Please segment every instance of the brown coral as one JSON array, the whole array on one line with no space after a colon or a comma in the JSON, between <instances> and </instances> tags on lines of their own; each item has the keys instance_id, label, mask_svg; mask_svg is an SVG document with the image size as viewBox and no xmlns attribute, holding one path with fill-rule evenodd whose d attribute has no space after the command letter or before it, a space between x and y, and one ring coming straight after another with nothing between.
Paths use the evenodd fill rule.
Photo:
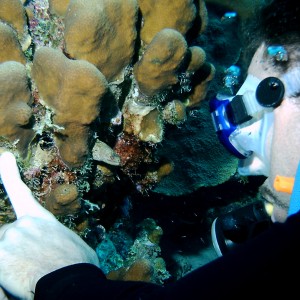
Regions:
<instances>
[{"instance_id":1,"label":"brown coral","mask_svg":"<svg viewBox=\"0 0 300 300\"><path fill-rule=\"evenodd\" d=\"M152 96L165 90L170 88L170 87L178 82L178 78L177 76L178 70L187 52L187 44L182 34L175 30L166 28L157 33L150 44L148 46L143 56L134 66L134 75L140 89L146 96Z\"/></svg>"},{"instance_id":2,"label":"brown coral","mask_svg":"<svg viewBox=\"0 0 300 300\"><path fill-rule=\"evenodd\" d=\"M1 46L0 57L0 64L1 62L10 61L15 61L24 64L26 63L26 59L16 34L15 32L10 26L0 22L0 42Z\"/></svg>"},{"instance_id":3,"label":"brown coral","mask_svg":"<svg viewBox=\"0 0 300 300\"><path fill-rule=\"evenodd\" d=\"M1 88L0 101L0 135L6 137L11 142L16 143L17 148L23 157L27 155L29 143L30 143L34 135L32 128L31 130L32 120L32 113L30 105L31 103L31 94L28 83L29 83L26 73L25 66L18 62L10 61L0 64L0 84Z\"/></svg>"},{"instance_id":4,"label":"brown coral","mask_svg":"<svg viewBox=\"0 0 300 300\"><path fill-rule=\"evenodd\" d=\"M163 164L162 164L157 171L158 182L159 181L161 181L163 177L168 176L172 171L173 173L174 167L174 166L172 162L167 162Z\"/></svg>"},{"instance_id":5,"label":"brown coral","mask_svg":"<svg viewBox=\"0 0 300 300\"><path fill-rule=\"evenodd\" d=\"M206 96L207 92L207 87L210 81L214 78L215 74L215 68L212 64L208 63L206 63L195 73L194 80L194 86L191 94L189 97L188 107L197 107Z\"/></svg>"},{"instance_id":6,"label":"brown coral","mask_svg":"<svg viewBox=\"0 0 300 300\"><path fill-rule=\"evenodd\" d=\"M105 76L108 81L118 80L122 78L124 69L131 61L134 53L136 34L136 25L138 13L138 8L136 0L104 0L100 1L96 0L82 1L75 0L71 1L64 19L65 25L65 51L73 58L86 60L95 65Z\"/></svg>"},{"instance_id":7,"label":"brown coral","mask_svg":"<svg viewBox=\"0 0 300 300\"><path fill-rule=\"evenodd\" d=\"M112 271L107 274L107 278L112 280L133 281L153 282L152 276L154 275L154 269L151 263L148 259L139 259L134 262L128 267L122 267L116 270Z\"/></svg>"},{"instance_id":8,"label":"brown coral","mask_svg":"<svg viewBox=\"0 0 300 300\"><path fill-rule=\"evenodd\" d=\"M82 165L86 160L89 154L91 137L91 132L89 127L76 122L72 123L68 123L64 125L64 129L62 133L58 132L55 133L55 137L56 144L59 149L60 154L66 164L70 167L78 167Z\"/></svg>"},{"instance_id":9,"label":"brown coral","mask_svg":"<svg viewBox=\"0 0 300 300\"><path fill-rule=\"evenodd\" d=\"M144 21L144 24L141 31L141 38L145 43L149 44L152 40L155 35L160 31L165 28L170 28L174 29L178 31L184 36L192 26L196 16L197 10L193 0L176 1L172 0L139 0L139 6L141 10Z\"/></svg>"},{"instance_id":10,"label":"brown coral","mask_svg":"<svg viewBox=\"0 0 300 300\"><path fill-rule=\"evenodd\" d=\"M195 23L197 23L198 28L198 34L199 34L203 33L206 29L208 22L208 12L206 6L206 1L202 0L198 0L196 1L199 8L198 15L196 18Z\"/></svg>"},{"instance_id":11,"label":"brown coral","mask_svg":"<svg viewBox=\"0 0 300 300\"><path fill-rule=\"evenodd\" d=\"M66 14L67 8L70 2L70 0L49 0L49 9L51 14L55 14L62 17Z\"/></svg>"},{"instance_id":12,"label":"brown coral","mask_svg":"<svg viewBox=\"0 0 300 300\"><path fill-rule=\"evenodd\" d=\"M90 132L89 125L96 119L100 112L101 99L107 90L107 83L104 77L96 67L85 61L77 60L71 60L65 57L61 51L45 47L41 47L35 54L32 69L32 76L37 86L39 92L45 102L50 106L54 113L53 122L61 128L56 135L56 141L61 153L63 159L70 167L77 167L82 165L85 161L89 152L89 142Z\"/></svg>"},{"instance_id":13,"label":"brown coral","mask_svg":"<svg viewBox=\"0 0 300 300\"><path fill-rule=\"evenodd\" d=\"M198 70L204 63L206 59L206 54L204 50L200 47L196 46L191 46L193 47L189 47L189 49L191 56L189 64L187 70L189 72L194 72Z\"/></svg>"},{"instance_id":14,"label":"brown coral","mask_svg":"<svg viewBox=\"0 0 300 300\"><path fill-rule=\"evenodd\" d=\"M179 100L175 100L177 99L174 100L167 103L163 110L163 117L164 121L170 124L175 125L179 125L185 121L186 121L187 116L186 115L186 105Z\"/></svg>"},{"instance_id":15,"label":"brown coral","mask_svg":"<svg viewBox=\"0 0 300 300\"><path fill-rule=\"evenodd\" d=\"M45 201L45 207L55 215L75 214L79 211L81 206L80 201L78 195L78 190L76 185L74 184L62 184L53 189L48 197Z\"/></svg>"},{"instance_id":16,"label":"brown coral","mask_svg":"<svg viewBox=\"0 0 300 300\"><path fill-rule=\"evenodd\" d=\"M31 42L31 38L28 34L27 21L26 12L22 3L20 0L0 0L0 19L9 24L15 29L18 35L18 37L22 46L23 50L26 50L29 46Z\"/></svg>"}]
</instances>

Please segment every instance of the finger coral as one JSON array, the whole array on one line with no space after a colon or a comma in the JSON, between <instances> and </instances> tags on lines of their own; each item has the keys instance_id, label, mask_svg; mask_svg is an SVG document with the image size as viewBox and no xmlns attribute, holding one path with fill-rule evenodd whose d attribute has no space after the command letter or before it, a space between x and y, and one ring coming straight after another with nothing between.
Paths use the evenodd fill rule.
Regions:
<instances>
[{"instance_id":1,"label":"finger coral","mask_svg":"<svg viewBox=\"0 0 300 300\"><path fill-rule=\"evenodd\" d=\"M192 72L196 72L204 63L206 59L206 54L204 50L200 47L196 46L191 46L193 47L189 47L189 49L191 56L190 61L188 66L187 71Z\"/></svg>"},{"instance_id":2,"label":"finger coral","mask_svg":"<svg viewBox=\"0 0 300 300\"><path fill-rule=\"evenodd\" d=\"M83 60L71 60L64 56L61 51L45 47L41 47L35 54L32 69L32 77L36 84L43 101L52 109L54 114L53 121L55 124L62 128L56 135L57 142L62 156L66 163L72 166L79 166L83 164L89 152L89 130L88 126L96 119L100 112L101 100L107 89L107 83L105 78L95 66Z\"/></svg>"},{"instance_id":3,"label":"finger coral","mask_svg":"<svg viewBox=\"0 0 300 300\"><path fill-rule=\"evenodd\" d=\"M11 142L15 144L23 158L25 158L28 152L29 145L34 136L34 133L32 129L32 111L30 106L32 101L31 92L29 86L29 82L24 65L18 62L11 61L0 64L0 84L1 88L0 99L0 135L6 138Z\"/></svg>"},{"instance_id":4,"label":"finger coral","mask_svg":"<svg viewBox=\"0 0 300 300\"><path fill-rule=\"evenodd\" d=\"M0 42L2 46L1 47L0 58L0 62L11 61L15 61L24 64L26 63L26 59L16 34L12 28L10 26L0 22Z\"/></svg>"},{"instance_id":5,"label":"finger coral","mask_svg":"<svg viewBox=\"0 0 300 300\"><path fill-rule=\"evenodd\" d=\"M0 20L1 20L9 24L16 30L18 38L22 46L22 49L25 50L28 48L31 42L31 38L29 34L28 33L27 22L27 18L24 6L20 0L1 0L0 3Z\"/></svg>"},{"instance_id":6,"label":"finger coral","mask_svg":"<svg viewBox=\"0 0 300 300\"><path fill-rule=\"evenodd\" d=\"M49 9L52 14L55 14L59 16L63 17L66 13L70 0L49 0Z\"/></svg>"},{"instance_id":7,"label":"finger coral","mask_svg":"<svg viewBox=\"0 0 300 300\"><path fill-rule=\"evenodd\" d=\"M145 51L145 52L140 61L135 64L134 69L134 76L142 93L150 97L169 89L173 85L175 85L178 81L177 75L179 71L179 68L185 57L187 50L187 43L183 36L177 31L173 29L166 28L157 33Z\"/></svg>"},{"instance_id":8,"label":"finger coral","mask_svg":"<svg viewBox=\"0 0 300 300\"><path fill-rule=\"evenodd\" d=\"M189 97L189 101L188 106L191 107L198 107L201 102L205 98L207 90L207 87L210 81L214 78L215 72L215 67L211 64L209 63L205 63L202 67L195 72L194 79L194 86L191 93Z\"/></svg>"},{"instance_id":9,"label":"finger coral","mask_svg":"<svg viewBox=\"0 0 300 300\"><path fill-rule=\"evenodd\" d=\"M136 25L138 13L138 7L135 0L103 0L101 1L93 0L87 1L71 1L64 19L65 27L65 51L73 58L86 60L95 65L105 76L108 81L118 80L123 78L124 69L131 61L134 54L135 41L136 37Z\"/></svg>"},{"instance_id":10,"label":"finger coral","mask_svg":"<svg viewBox=\"0 0 300 300\"><path fill-rule=\"evenodd\" d=\"M53 189L52 191L45 201L46 201L46 203L45 207L55 215L75 214L79 212L81 206L77 187L73 184L62 184Z\"/></svg>"},{"instance_id":11,"label":"finger coral","mask_svg":"<svg viewBox=\"0 0 300 300\"><path fill-rule=\"evenodd\" d=\"M176 30L184 36L192 26L197 14L197 10L196 6L192 0L179 1L165 0L139 0L139 5L144 20L144 24L141 31L141 38L146 44L150 43L155 35L160 31L165 28L171 28Z\"/></svg>"}]
</instances>

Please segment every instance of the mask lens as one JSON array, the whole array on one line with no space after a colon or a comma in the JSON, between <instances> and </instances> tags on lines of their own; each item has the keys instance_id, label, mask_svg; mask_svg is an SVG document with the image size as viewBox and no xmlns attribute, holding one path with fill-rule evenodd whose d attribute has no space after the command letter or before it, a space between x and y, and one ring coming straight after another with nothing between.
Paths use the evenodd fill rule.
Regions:
<instances>
[{"instance_id":1,"label":"mask lens","mask_svg":"<svg viewBox=\"0 0 300 300\"><path fill-rule=\"evenodd\" d=\"M268 77L261 81L256 90L256 98L258 102L261 106L267 107L271 107L275 108L275 107L279 106L282 101L284 94L285 91L284 86L281 80L275 77Z\"/></svg>"}]
</instances>

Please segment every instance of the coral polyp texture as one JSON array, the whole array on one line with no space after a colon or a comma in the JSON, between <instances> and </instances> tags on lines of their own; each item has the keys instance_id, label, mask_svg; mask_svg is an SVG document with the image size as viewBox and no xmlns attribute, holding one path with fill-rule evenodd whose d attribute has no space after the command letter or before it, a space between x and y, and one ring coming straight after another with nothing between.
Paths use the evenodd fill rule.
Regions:
<instances>
[{"instance_id":1,"label":"coral polyp texture","mask_svg":"<svg viewBox=\"0 0 300 300\"><path fill-rule=\"evenodd\" d=\"M18 159L21 175L38 200L66 224L85 238L121 204L118 199L137 192L146 193L153 191L168 195L188 194L200 187L220 184L229 179L236 169L236 160L232 159L218 143L207 107L207 91L215 73L214 65L207 60L205 50L193 42L196 37L204 33L208 22L208 15L204 1L128 0L29 0L0 0L0 39L1 43L0 64L0 146L12 151Z\"/></svg>"}]
</instances>

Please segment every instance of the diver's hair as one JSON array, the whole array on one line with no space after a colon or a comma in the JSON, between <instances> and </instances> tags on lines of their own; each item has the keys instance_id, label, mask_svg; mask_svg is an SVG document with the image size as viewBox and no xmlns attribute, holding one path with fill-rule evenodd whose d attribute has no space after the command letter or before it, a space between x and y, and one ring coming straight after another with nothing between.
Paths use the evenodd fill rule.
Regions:
<instances>
[{"instance_id":1,"label":"diver's hair","mask_svg":"<svg viewBox=\"0 0 300 300\"><path fill-rule=\"evenodd\" d=\"M245 53L248 59L251 58L258 47L263 42L265 42L267 46L272 45L283 45L289 53L293 52L292 60L285 64L287 68L291 67L288 65L296 63L295 61L300 63L300 1L288 0L265 0L263 4L259 7L255 14L255 17L246 21L242 27L242 35L245 45L248 45L247 49Z\"/></svg>"},{"instance_id":2,"label":"diver's hair","mask_svg":"<svg viewBox=\"0 0 300 300\"><path fill-rule=\"evenodd\" d=\"M279 0L273 0L272 2L261 10L260 20L260 25L264 39L272 44L276 44L274 43L285 45L300 44L300 5L299 1Z\"/></svg>"}]
</instances>

